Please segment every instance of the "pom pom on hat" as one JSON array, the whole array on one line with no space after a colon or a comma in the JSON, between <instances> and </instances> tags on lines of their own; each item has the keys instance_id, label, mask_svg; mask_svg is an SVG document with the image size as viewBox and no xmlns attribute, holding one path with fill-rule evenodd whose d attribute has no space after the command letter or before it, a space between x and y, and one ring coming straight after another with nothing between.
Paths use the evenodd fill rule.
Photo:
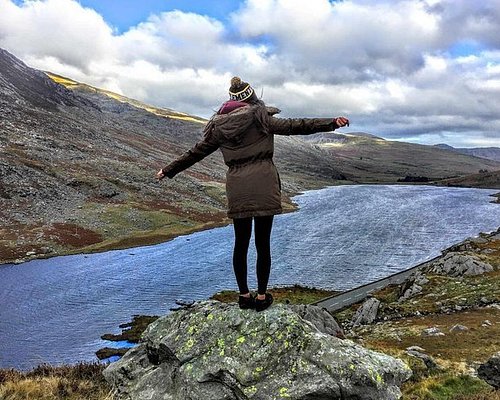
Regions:
<instances>
[{"instance_id":1,"label":"pom pom on hat","mask_svg":"<svg viewBox=\"0 0 500 400\"><path fill-rule=\"evenodd\" d=\"M241 80L241 78L234 76L231 80L231 85L229 91L229 96L231 100L244 101L248 99L253 95L254 91L250 84Z\"/></svg>"},{"instance_id":2,"label":"pom pom on hat","mask_svg":"<svg viewBox=\"0 0 500 400\"><path fill-rule=\"evenodd\" d=\"M231 79L231 87L235 87L240 85L241 83L241 78L240 78L236 76L232 78Z\"/></svg>"}]
</instances>

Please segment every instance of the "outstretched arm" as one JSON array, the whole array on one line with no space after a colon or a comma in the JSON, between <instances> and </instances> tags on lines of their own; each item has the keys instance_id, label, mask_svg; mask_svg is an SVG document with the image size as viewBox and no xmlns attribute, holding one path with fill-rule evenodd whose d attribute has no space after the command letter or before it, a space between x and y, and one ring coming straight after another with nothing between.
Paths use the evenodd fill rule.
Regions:
<instances>
[{"instance_id":1,"label":"outstretched arm","mask_svg":"<svg viewBox=\"0 0 500 400\"><path fill-rule=\"evenodd\" d=\"M349 121L346 117L328 118L308 118L288 119L271 117L269 125L271 133L279 135L306 135L321 132L328 132L344 126L349 125Z\"/></svg>"},{"instance_id":2,"label":"outstretched arm","mask_svg":"<svg viewBox=\"0 0 500 400\"><path fill-rule=\"evenodd\" d=\"M212 153L219 148L218 142L213 139L209 133L203 140L199 142L189 150L165 167L158 171L156 176L160 180L165 177L172 178L180 172L188 168Z\"/></svg>"}]
</instances>

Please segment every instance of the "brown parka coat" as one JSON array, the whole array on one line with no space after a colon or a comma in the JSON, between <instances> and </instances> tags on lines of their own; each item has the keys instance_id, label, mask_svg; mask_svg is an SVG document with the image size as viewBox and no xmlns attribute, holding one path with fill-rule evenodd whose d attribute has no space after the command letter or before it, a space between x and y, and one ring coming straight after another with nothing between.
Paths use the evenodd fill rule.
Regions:
<instances>
[{"instance_id":1,"label":"brown parka coat","mask_svg":"<svg viewBox=\"0 0 500 400\"><path fill-rule=\"evenodd\" d=\"M338 127L333 118L284 119L272 116L280 112L277 108L267 107L262 103L238 108L226 114L215 114L205 126L203 139L192 148L166 167L162 169L165 176L172 178L178 173L189 167L220 148L226 165L229 167L226 177L226 189L228 205L228 218L239 218L274 215L282 212L281 199L281 184L278 172L273 162L274 142L274 135L301 135L332 131Z\"/></svg>"}]
</instances>

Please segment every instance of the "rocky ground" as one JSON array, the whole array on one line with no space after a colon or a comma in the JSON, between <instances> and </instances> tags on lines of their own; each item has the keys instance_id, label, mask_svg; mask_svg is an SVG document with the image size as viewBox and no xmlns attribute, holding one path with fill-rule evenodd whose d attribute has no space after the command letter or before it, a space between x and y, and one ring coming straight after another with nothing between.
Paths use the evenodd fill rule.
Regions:
<instances>
[{"instance_id":1,"label":"rocky ground","mask_svg":"<svg viewBox=\"0 0 500 400\"><path fill-rule=\"evenodd\" d=\"M499 392L491 393L491 387L478 378L478 367L500 350L500 229L492 234L482 234L476 238L469 239L448 249L438 261L425 266L401 285L390 286L376 293L363 304L356 304L335 314L346 328L346 336L369 348L388 353L404 359L414 369L414 375L404 386L405 399L495 398L500 396Z\"/></svg>"}]
</instances>

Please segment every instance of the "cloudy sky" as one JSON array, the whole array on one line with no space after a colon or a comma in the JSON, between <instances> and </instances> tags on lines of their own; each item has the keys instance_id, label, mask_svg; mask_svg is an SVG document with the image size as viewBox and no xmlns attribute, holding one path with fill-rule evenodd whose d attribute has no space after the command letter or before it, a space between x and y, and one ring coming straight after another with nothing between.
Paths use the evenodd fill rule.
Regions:
<instances>
[{"instance_id":1,"label":"cloudy sky","mask_svg":"<svg viewBox=\"0 0 500 400\"><path fill-rule=\"evenodd\" d=\"M253 85L266 102L282 108L284 116L348 116L352 122L350 130L370 132L386 138L427 144L446 143L456 146L500 146L500 0L424 0L390 1L354 0L338 1L316 0L223 0L219 1L193 0L32 0L0 0L0 47L7 49L31 66L53 72L159 106L163 106L207 117L226 99L230 76L238 75Z\"/></svg>"}]
</instances>

